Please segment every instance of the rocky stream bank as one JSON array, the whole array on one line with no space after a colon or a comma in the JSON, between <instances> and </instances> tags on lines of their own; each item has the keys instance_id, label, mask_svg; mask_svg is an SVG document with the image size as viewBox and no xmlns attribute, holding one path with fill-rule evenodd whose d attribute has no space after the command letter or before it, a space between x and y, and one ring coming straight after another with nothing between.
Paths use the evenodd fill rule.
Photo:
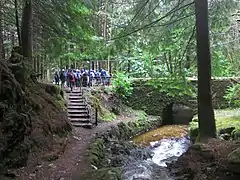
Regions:
<instances>
[{"instance_id":1,"label":"rocky stream bank","mask_svg":"<svg viewBox=\"0 0 240 180\"><path fill-rule=\"evenodd\" d=\"M199 143L191 145L191 141L186 137L189 134L187 126L171 126L161 126L163 121L159 118L145 120L141 119L135 121L131 121L127 123L120 123L116 126L111 128L105 132L97 134L94 142L91 146L88 154L89 160L94 170L85 174L81 179L92 180L170 180L174 179L185 180L237 180L240 176L240 143L232 138L233 141L229 141L217 139L201 144ZM220 135L224 133L224 128L218 131ZM229 130L227 127L225 130Z\"/></svg>"},{"instance_id":2,"label":"rocky stream bank","mask_svg":"<svg viewBox=\"0 0 240 180\"><path fill-rule=\"evenodd\" d=\"M86 173L82 179L93 180L123 180L123 167L130 163L135 162L139 160L145 160L152 157L151 151L143 147L138 146L127 140L131 139L132 137L158 127L161 126L161 119L157 118L153 118L151 119L140 119L126 123L121 122L116 126L111 127L110 129L105 132L96 135L95 142L91 146L89 150L88 157L89 155L89 160L94 170L90 172Z\"/></svg>"}]
</instances>

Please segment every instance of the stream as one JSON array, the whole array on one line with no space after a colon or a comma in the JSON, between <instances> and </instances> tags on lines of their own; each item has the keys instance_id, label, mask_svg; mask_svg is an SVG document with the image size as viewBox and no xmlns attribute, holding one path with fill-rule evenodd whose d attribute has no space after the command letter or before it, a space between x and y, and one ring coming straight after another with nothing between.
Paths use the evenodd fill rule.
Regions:
<instances>
[{"instance_id":1,"label":"stream","mask_svg":"<svg viewBox=\"0 0 240 180\"><path fill-rule=\"evenodd\" d=\"M146 160L137 161L129 164L124 167L124 180L173 180L174 178L170 176L167 168L167 163L170 163L174 161L185 152L186 152L191 143L188 137L184 136L185 137L178 137L163 139L159 141L154 142L150 142L150 146L146 147L153 154L152 158L150 158Z\"/></svg>"}]
</instances>

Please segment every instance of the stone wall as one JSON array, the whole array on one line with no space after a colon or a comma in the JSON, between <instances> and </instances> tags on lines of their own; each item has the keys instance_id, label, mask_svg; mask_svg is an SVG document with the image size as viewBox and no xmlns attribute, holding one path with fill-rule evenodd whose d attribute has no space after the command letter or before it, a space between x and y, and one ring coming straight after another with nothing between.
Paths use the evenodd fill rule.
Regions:
<instances>
[{"instance_id":1,"label":"stone wall","mask_svg":"<svg viewBox=\"0 0 240 180\"><path fill-rule=\"evenodd\" d=\"M142 80L135 80L133 84L134 89L132 94L128 99L128 105L135 109L140 110L145 110L147 114L152 115L157 115L157 116L161 115L163 110L166 106L172 102L177 103L183 104L194 109L198 108L197 107L197 102L196 98L191 97L187 96L183 97L170 97L165 93L161 92L153 87L147 84L147 80L144 80L140 79ZM216 79L212 81L212 92L214 97L213 100L213 105L215 109L217 109L221 108L221 109L229 107L228 103L224 98L227 88L237 82L233 80L225 78L226 79ZM191 79L191 83L197 88L197 80Z\"/></svg>"},{"instance_id":2,"label":"stone wall","mask_svg":"<svg viewBox=\"0 0 240 180\"><path fill-rule=\"evenodd\" d=\"M146 113L150 115L161 116L164 109L173 102L175 103L184 104L194 109L196 108L196 100L189 96L181 97L170 97L165 93L161 92L157 89L152 86L147 84L147 81L141 81L143 80L139 81L134 81L133 86L133 90L132 95L126 100L128 100L127 104L134 109L140 110L144 110Z\"/></svg>"}]
</instances>

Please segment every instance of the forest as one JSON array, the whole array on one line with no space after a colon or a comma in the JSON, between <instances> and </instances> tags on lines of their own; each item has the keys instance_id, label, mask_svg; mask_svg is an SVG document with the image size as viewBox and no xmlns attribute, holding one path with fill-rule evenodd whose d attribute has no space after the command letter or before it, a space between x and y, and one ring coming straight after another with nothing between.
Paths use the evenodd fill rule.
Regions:
<instances>
[{"instance_id":1,"label":"forest","mask_svg":"<svg viewBox=\"0 0 240 180\"><path fill-rule=\"evenodd\" d=\"M240 2L236 0L64 0L0 0L0 169L0 179L72 180L132 180L136 179L147 180L170 180L174 179L185 180L236 180L240 178L240 39ZM86 76L87 86L83 85L83 76L77 81L78 70ZM99 72L99 83L97 77L91 77L91 72ZM56 82L56 75L60 76L61 86ZM108 73L108 79L101 74L104 70ZM68 74L62 81L61 76L64 71ZM73 79L68 75L75 72Z\"/></svg>"}]
</instances>

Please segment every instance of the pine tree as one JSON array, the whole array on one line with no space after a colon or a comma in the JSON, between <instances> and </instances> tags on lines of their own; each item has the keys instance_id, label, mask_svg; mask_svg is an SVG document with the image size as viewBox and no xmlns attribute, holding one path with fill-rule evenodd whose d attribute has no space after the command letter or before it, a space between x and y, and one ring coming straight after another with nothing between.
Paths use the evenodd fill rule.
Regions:
<instances>
[{"instance_id":1,"label":"pine tree","mask_svg":"<svg viewBox=\"0 0 240 180\"><path fill-rule=\"evenodd\" d=\"M210 47L209 38L208 15L208 0L195 0L195 12L196 18L197 44L198 76L198 106L199 132L200 132L199 136L199 140L203 140L208 138L212 138L216 137L216 127L215 123L213 107L212 103L211 86L211 62Z\"/></svg>"}]
</instances>

